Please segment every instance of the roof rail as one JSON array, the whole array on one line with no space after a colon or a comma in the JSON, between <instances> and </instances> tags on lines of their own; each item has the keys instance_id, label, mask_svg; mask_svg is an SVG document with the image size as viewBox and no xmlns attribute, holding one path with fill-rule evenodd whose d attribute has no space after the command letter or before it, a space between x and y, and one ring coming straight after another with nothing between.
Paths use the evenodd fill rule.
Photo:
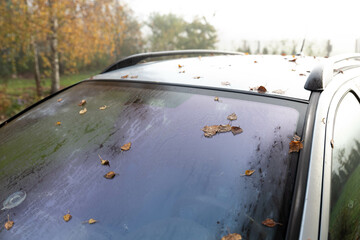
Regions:
<instances>
[{"instance_id":1,"label":"roof rail","mask_svg":"<svg viewBox=\"0 0 360 240\"><path fill-rule=\"evenodd\" d=\"M112 71L118 69L135 65L140 62L148 58L159 57L171 56L184 55L194 55L192 54L201 55L211 54L228 55L244 55L244 53L227 51L207 50L178 50L174 51L166 51L154 52L137 54L129 56L119 60L115 63L106 68L105 70L101 72L101 74Z\"/></svg>"},{"instance_id":2,"label":"roof rail","mask_svg":"<svg viewBox=\"0 0 360 240\"><path fill-rule=\"evenodd\" d=\"M360 58L360 54L342 54L344 55L339 55L328 58L323 60L318 66L313 69L306 82L304 88L311 91L321 91L325 89L325 88L332 79L334 75L347 70L355 68L360 67ZM355 62L359 61L358 63Z\"/></svg>"}]
</instances>

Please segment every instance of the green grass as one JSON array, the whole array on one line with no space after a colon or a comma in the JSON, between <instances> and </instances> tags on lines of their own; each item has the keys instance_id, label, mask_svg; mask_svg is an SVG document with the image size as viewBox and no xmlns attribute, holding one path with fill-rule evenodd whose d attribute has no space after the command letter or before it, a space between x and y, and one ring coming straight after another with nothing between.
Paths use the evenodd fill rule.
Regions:
<instances>
[{"instance_id":1,"label":"green grass","mask_svg":"<svg viewBox=\"0 0 360 240\"><path fill-rule=\"evenodd\" d=\"M0 123L10 117L16 114L22 110L43 98L50 94L51 82L50 78L46 78L41 80L42 84L43 94L40 98L36 94L36 89L35 80L32 78L21 78L21 77L13 79L10 77L6 78L0 78ZM71 85L88 78L100 72L100 69L95 71L88 71L79 73L60 76L60 83L61 89Z\"/></svg>"},{"instance_id":2,"label":"green grass","mask_svg":"<svg viewBox=\"0 0 360 240\"><path fill-rule=\"evenodd\" d=\"M348 179L336 204L332 210L330 219L329 230L331 234L332 239L342 239L346 240L359 239L360 235L360 189L359 185L360 181L360 166L358 166Z\"/></svg>"}]
</instances>

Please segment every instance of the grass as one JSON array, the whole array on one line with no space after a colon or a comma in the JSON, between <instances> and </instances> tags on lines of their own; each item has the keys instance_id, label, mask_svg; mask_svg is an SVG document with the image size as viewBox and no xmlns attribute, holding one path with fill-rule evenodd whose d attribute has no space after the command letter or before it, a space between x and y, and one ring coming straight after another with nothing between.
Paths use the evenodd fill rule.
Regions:
<instances>
[{"instance_id":1,"label":"grass","mask_svg":"<svg viewBox=\"0 0 360 240\"><path fill-rule=\"evenodd\" d=\"M6 78L0 78L0 123L10 117L16 114L22 110L43 98L50 94L51 81L50 78L42 79L42 84L43 94L40 98L36 94L36 87L34 78L23 78L21 77L13 79L10 77ZM89 71L61 76L60 83L61 88L63 88L71 85L88 78L100 72L99 69L95 71Z\"/></svg>"}]
</instances>

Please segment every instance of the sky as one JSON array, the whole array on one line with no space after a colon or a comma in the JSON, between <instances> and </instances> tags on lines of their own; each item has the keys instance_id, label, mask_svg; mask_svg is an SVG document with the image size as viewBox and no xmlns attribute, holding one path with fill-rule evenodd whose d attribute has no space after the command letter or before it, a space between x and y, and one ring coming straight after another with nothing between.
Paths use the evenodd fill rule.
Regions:
<instances>
[{"instance_id":1,"label":"sky","mask_svg":"<svg viewBox=\"0 0 360 240\"><path fill-rule=\"evenodd\" d=\"M155 12L164 13L173 13L183 17L190 22L195 16L204 17L216 28L219 38L218 49L227 50L235 50L241 43L243 39L251 40L296 39L300 42L305 37L312 40L321 40L330 39L333 46L333 53L343 53L354 52L355 48L355 39L360 38L360 2L353 0L332 1L314 0L290 1L292 0L246 0L209 0L205 1L201 0L180 0L176 1L166 0L124 0L133 11L140 21L145 21L151 13Z\"/></svg>"}]
</instances>

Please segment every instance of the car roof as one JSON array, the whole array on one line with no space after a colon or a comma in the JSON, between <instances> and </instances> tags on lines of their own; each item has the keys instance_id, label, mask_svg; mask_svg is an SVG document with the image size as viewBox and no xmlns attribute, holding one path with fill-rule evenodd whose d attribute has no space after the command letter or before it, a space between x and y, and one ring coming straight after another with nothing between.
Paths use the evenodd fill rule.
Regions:
<instances>
[{"instance_id":1,"label":"car roof","mask_svg":"<svg viewBox=\"0 0 360 240\"><path fill-rule=\"evenodd\" d=\"M182 58L142 63L102 73L93 77L93 79L135 81L164 83L191 86L195 86L256 92L257 88L262 85L267 90L266 94L275 95L279 95L296 99L309 100L311 91L305 89L304 86L308 77L313 69L321 62L323 58L299 56L263 55L227 55L200 57Z\"/></svg>"}]
</instances>

